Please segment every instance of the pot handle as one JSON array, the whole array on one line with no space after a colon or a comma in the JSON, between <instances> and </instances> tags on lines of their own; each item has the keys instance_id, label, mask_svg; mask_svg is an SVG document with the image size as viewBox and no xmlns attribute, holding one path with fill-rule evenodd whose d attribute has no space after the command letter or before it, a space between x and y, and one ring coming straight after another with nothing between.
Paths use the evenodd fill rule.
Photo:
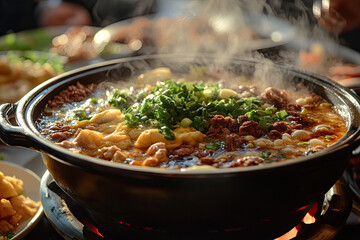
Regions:
<instances>
[{"instance_id":1,"label":"pot handle","mask_svg":"<svg viewBox=\"0 0 360 240\"><path fill-rule=\"evenodd\" d=\"M36 146L38 145L33 139L26 134L23 128L19 126L12 123L10 119L14 119L15 111L16 113L17 104L7 103L0 105L0 139L5 143L9 145L26 147L29 148L38 149Z\"/></svg>"}]
</instances>

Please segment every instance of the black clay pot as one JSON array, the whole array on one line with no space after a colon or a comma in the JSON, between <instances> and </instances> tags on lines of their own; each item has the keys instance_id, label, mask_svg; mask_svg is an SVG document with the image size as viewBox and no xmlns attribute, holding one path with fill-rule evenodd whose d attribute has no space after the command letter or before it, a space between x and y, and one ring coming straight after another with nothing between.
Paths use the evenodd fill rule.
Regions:
<instances>
[{"instance_id":1,"label":"black clay pot","mask_svg":"<svg viewBox=\"0 0 360 240\"><path fill-rule=\"evenodd\" d=\"M292 228L296 220L302 217L305 212L303 207L322 197L340 177L348 162L349 158L353 156L352 151L357 147L360 134L360 100L352 91L333 82L284 66L279 66L260 61L246 59L229 61L225 63L214 62L214 58L206 57L195 58L174 56L143 56L115 60L79 69L51 79L40 85L15 104L4 104L0 106L0 137L6 144L26 147L42 151L47 168L60 187L74 200L91 212L93 221L98 224L120 226L131 226L138 231L149 232L197 232L201 233L231 229L241 232L251 230L254 238L267 235L268 224L275 223L281 229L269 238ZM139 167L113 163L73 153L54 144L43 137L36 128L35 121L49 100L70 85L80 82L84 84L122 78L141 73L147 69L158 67L171 67L175 73L188 71L189 64L200 64L216 65L239 74L257 75L264 70L268 78L275 76L286 80L286 84L290 87L300 83L313 92L335 105L347 124L348 130L344 137L334 145L317 153L289 161L266 165L198 172L165 171L161 169ZM14 114L17 124L10 120ZM118 227L125 232L127 227ZM261 226L263 230L259 230L256 226Z\"/></svg>"}]
</instances>

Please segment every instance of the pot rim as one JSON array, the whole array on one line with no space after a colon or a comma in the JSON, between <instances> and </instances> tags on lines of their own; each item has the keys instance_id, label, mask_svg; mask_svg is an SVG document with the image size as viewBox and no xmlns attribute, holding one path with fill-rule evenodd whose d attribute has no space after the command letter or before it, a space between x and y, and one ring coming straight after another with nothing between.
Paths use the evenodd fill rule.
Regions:
<instances>
[{"instance_id":1,"label":"pot rim","mask_svg":"<svg viewBox=\"0 0 360 240\"><path fill-rule=\"evenodd\" d=\"M355 119L351 119L346 133L340 140L329 147L317 153L292 159L288 161L278 162L274 164L268 164L235 168L209 170L189 171L183 171L130 165L110 162L72 152L66 149L56 145L42 136L37 129L32 119L32 115L36 106L36 102L43 98L49 92L65 84L60 81L63 79L75 78L81 74L89 75L92 73L108 70L117 64L132 61L169 58L178 58L193 59L193 56L186 56L170 54L163 54L159 55L147 55L117 59L94 64L76 69L52 78L39 85L18 101L16 111L16 119L20 127L24 127L24 132L42 147L40 150L62 162L89 170L98 171L103 168L108 172L128 171L146 174L158 174L164 176L173 176L182 177L191 176L204 177L233 174L239 174L268 171L288 167L293 167L300 164L305 164L311 161L315 161L320 158L345 148L355 149L356 141L360 139L360 126L352 126ZM360 100L358 96L349 89L324 77L318 76L290 65L280 65L276 63L272 66L290 72L296 76L308 81L310 79L317 81L321 86L334 89L341 92L342 96L349 100L357 110L356 117L360 118ZM240 58L229 58L228 61L236 63L259 64L270 64L258 59L240 56ZM60 158L63 156L68 156L66 160ZM349 110L349 104L345 105Z\"/></svg>"}]
</instances>

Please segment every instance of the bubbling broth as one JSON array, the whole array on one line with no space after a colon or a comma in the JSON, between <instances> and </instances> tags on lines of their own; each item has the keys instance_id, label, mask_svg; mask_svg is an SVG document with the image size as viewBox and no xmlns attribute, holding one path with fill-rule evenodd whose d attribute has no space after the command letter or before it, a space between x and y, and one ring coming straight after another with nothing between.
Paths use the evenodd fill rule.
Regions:
<instances>
[{"instance_id":1,"label":"bubbling broth","mask_svg":"<svg viewBox=\"0 0 360 240\"><path fill-rule=\"evenodd\" d=\"M315 94L305 91L283 90L270 86L262 86L252 85L255 81L222 71L213 71L204 67L190 67L190 74L173 74L169 68L158 68L140 75L134 81L122 82L118 84L97 84L83 85L78 83L61 92L49 102L37 121L37 126L43 135L54 143L74 152L116 163L168 169L178 169L184 171L203 169L217 169L269 164L289 160L321 151L339 140L347 131L345 122L331 104Z\"/></svg>"}]
</instances>

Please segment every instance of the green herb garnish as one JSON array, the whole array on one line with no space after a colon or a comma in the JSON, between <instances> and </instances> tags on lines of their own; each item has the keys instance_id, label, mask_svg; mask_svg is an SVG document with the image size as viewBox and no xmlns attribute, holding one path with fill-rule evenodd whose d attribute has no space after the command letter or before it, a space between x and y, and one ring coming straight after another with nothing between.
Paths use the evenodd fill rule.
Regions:
<instances>
[{"instance_id":1,"label":"green herb garnish","mask_svg":"<svg viewBox=\"0 0 360 240\"><path fill-rule=\"evenodd\" d=\"M124 112L126 125L131 127L144 126L152 126L158 128L166 135L167 139L172 139L171 131L180 126L186 127L190 126L201 132L206 133L209 127L208 118L213 115L229 116L235 119L241 115L246 115L251 120L257 121L264 130L269 130L274 122L284 120L287 115L286 110L278 111L273 107L264 109L261 101L254 97L246 98L240 98L235 96L224 99L219 97L219 84L210 84L187 82L178 83L171 80L160 83L146 95L144 91L139 92L136 97L137 103L131 98L130 94L116 90L109 102L111 106L119 108Z\"/></svg>"},{"instance_id":2,"label":"green herb garnish","mask_svg":"<svg viewBox=\"0 0 360 240\"><path fill-rule=\"evenodd\" d=\"M15 232L13 231L9 231L5 233L4 232L3 236L8 238L9 239L13 238L15 236Z\"/></svg>"},{"instance_id":3,"label":"green herb garnish","mask_svg":"<svg viewBox=\"0 0 360 240\"><path fill-rule=\"evenodd\" d=\"M324 137L326 142L327 140L328 142L335 139L335 137L331 135L327 135Z\"/></svg>"},{"instance_id":4,"label":"green herb garnish","mask_svg":"<svg viewBox=\"0 0 360 240\"><path fill-rule=\"evenodd\" d=\"M126 109L133 103L133 101L129 93L127 92L116 90L115 91L112 97L109 101L109 104L113 107L115 107L121 109L121 110Z\"/></svg>"},{"instance_id":5,"label":"green herb garnish","mask_svg":"<svg viewBox=\"0 0 360 240\"><path fill-rule=\"evenodd\" d=\"M88 116L86 112L82 110L81 111L77 111L74 113L75 117L77 117L79 121L90 120L91 118L92 117Z\"/></svg>"},{"instance_id":6,"label":"green herb garnish","mask_svg":"<svg viewBox=\"0 0 360 240\"><path fill-rule=\"evenodd\" d=\"M298 143L297 144L297 145L305 147L306 147L310 144L307 142L300 142Z\"/></svg>"},{"instance_id":7,"label":"green herb garnish","mask_svg":"<svg viewBox=\"0 0 360 240\"><path fill-rule=\"evenodd\" d=\"M42 65L49 64L55 72L63 72L64 70L65 57L58 55L50 53L44 52L28 51L20 52L22 53L9 51L7 54L7 58L10 63L22 63L27 60Z\"/></svg>"},{"instance_id":8,"label":"green herb garnish","mask_svg":"<svg viewBox=\"0 0 360 240\"><path fill-rule=\"evenodd\" d=\"M211 150L215 151L221 147L222 142L218 140L208 138L206 141L208 142L205 145L206 148Z\"/></svg>"},{"instance_id":9,"label":"green herb garnish","mask_svg":"<svg viewBox=\"0 0 360 240\"><path fill-rule=\"evenodd\" d=\"M263 159L267 159L271 156L271 152L266 151L268 152L262 151L261 154L260 158L261 156Z\"/></svg>"}]
</instances>

